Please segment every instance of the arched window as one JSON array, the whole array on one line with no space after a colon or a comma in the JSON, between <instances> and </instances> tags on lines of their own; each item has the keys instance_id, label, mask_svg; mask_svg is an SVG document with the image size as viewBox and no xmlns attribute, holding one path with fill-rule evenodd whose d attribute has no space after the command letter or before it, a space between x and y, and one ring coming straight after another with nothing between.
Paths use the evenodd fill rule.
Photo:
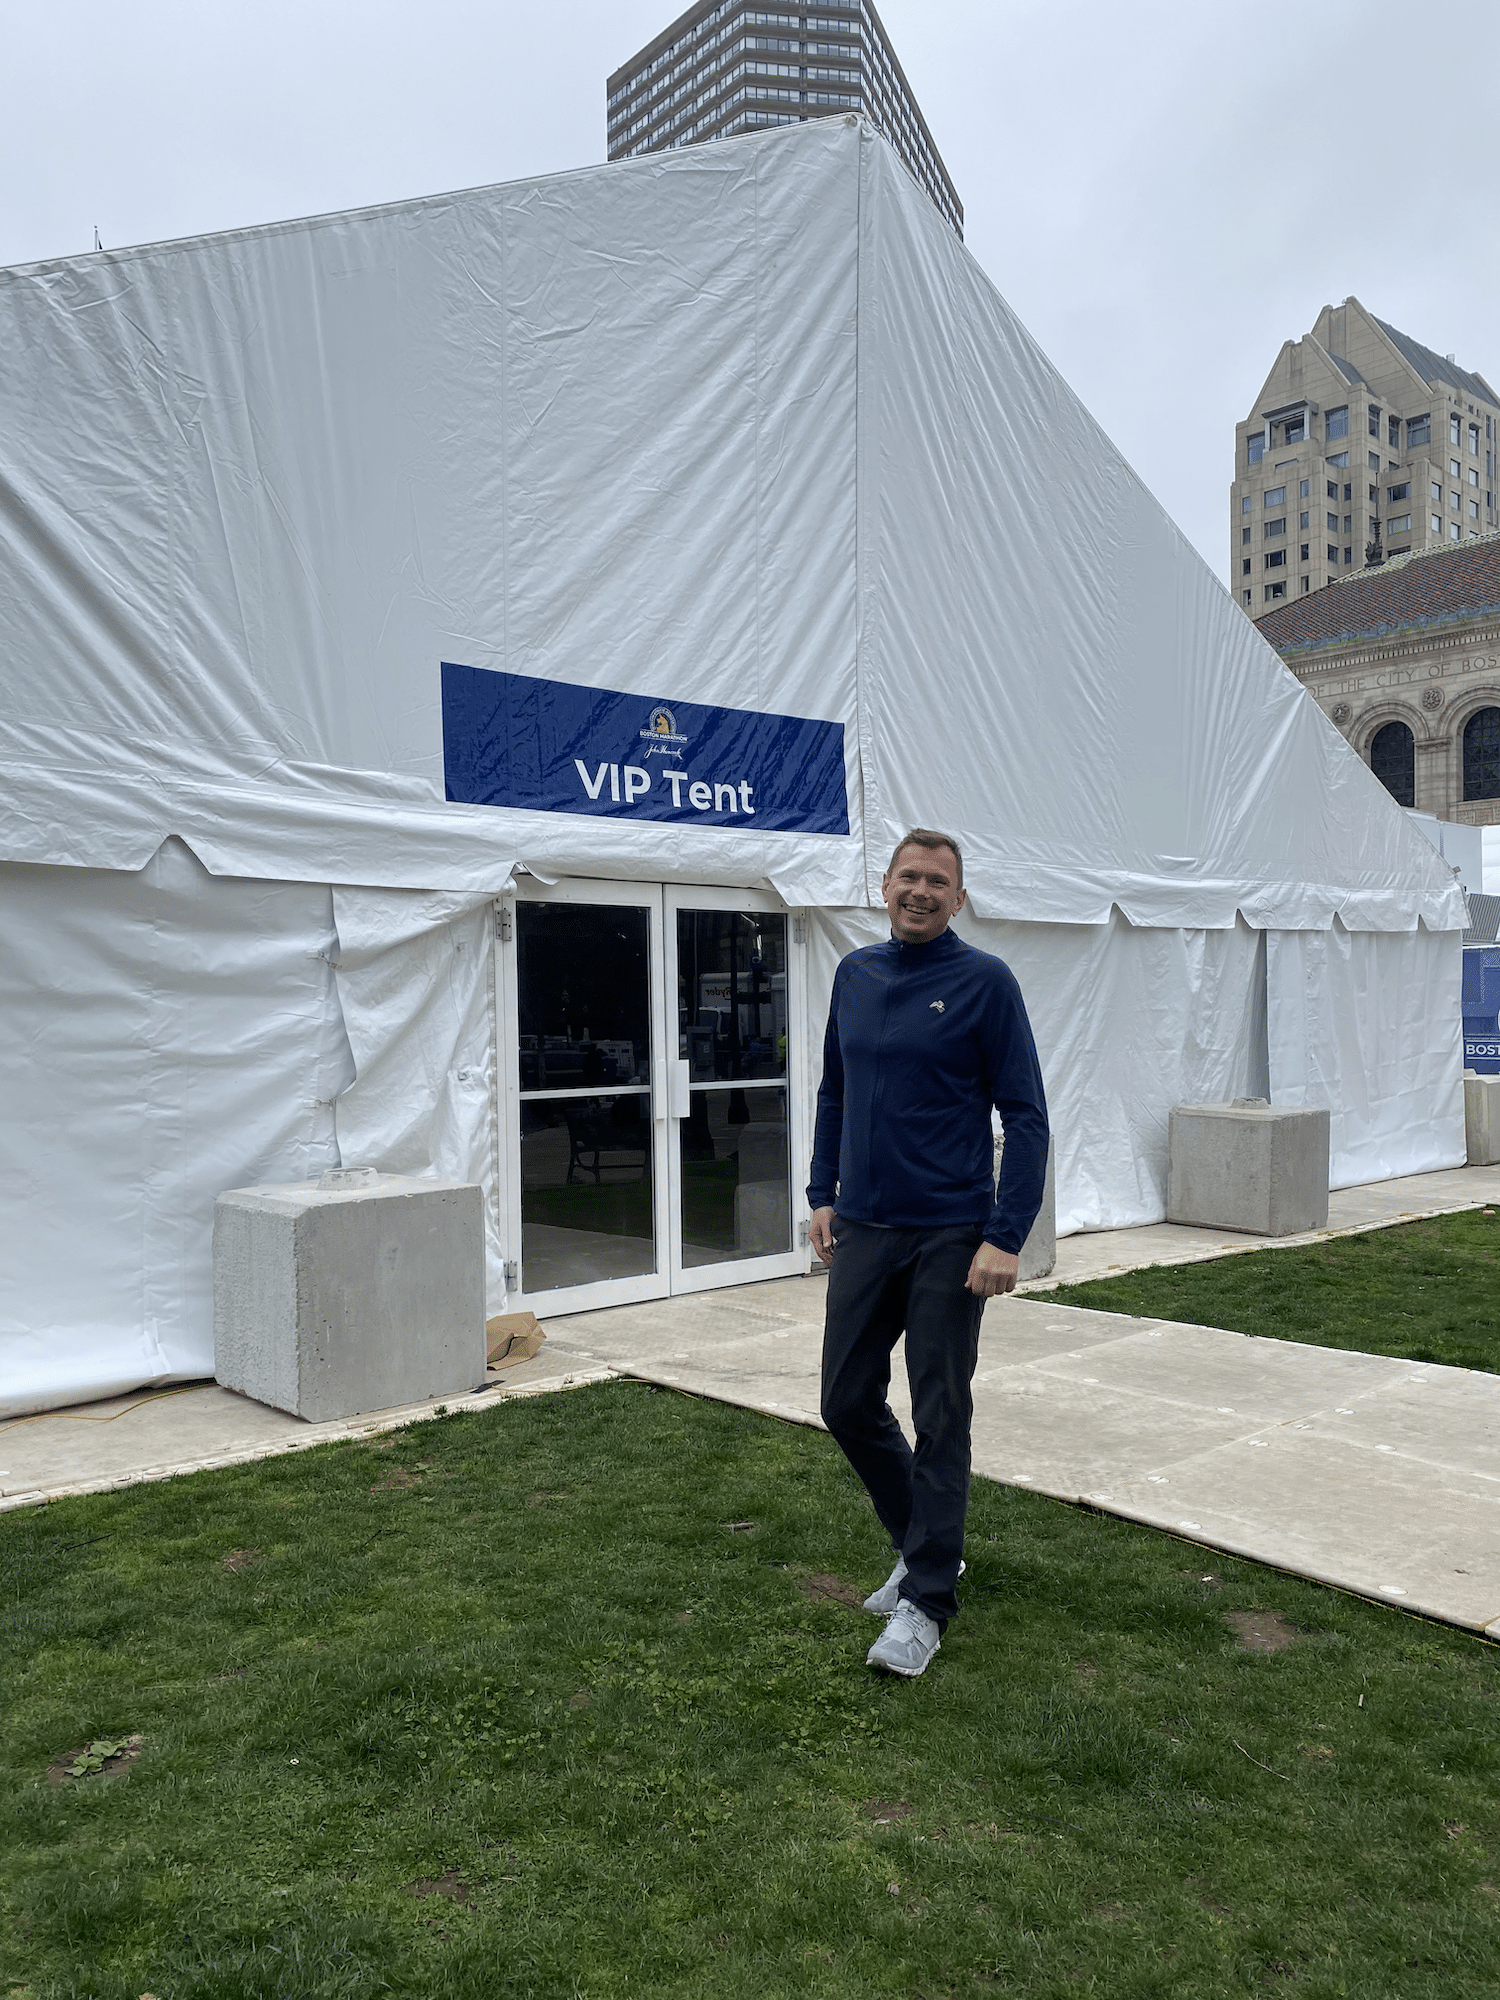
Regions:
<instances>
[{"instance_id":1,"label":"arched window","mask_svg":"<svg viewBox=\"0 0 1500 2000\"><path fill-rule=\"evenodd\" d=\"M1463 796L1466 801L1500 797L1500 708L1489 707L1477 711L1466 724L1463 734Z\"/></svg>"},{"instance_id":2,"label":"arched window","mask_svg":"<svg viewBox=\"0 0 1500 2000\"><path fill-rule=\"evenodd\" d=\"M1385 786L1399 805L1410 808L1415 804L1414 772L1415 762L1413 731L1402 722L1389 722L1377 731L1370 745L1370 765L1373 772ZM1466 732L1465 770L1467 775L1467 736ZM1485 711L1494 714L1500 722L1500 711Z\"/></svg>"}]
</instances>

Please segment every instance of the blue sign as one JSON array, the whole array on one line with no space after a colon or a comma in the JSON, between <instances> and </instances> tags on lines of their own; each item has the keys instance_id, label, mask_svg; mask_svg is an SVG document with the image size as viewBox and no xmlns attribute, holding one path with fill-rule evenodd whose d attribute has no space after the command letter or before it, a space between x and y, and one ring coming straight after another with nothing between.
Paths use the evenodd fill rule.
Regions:
<instances>
[{"instance_id":1,"label":"blue sign","mask_svg":"<svg viewBox=\"0 0 1500 2000\"><path fill-rule=\"evenodd\" d=\"M736 828L846 835L849 831L842 723L680 702L665 705L643 697L443 662L441 672L446 795L449 801L517 809Z\"/></svg>"}]
</instances>

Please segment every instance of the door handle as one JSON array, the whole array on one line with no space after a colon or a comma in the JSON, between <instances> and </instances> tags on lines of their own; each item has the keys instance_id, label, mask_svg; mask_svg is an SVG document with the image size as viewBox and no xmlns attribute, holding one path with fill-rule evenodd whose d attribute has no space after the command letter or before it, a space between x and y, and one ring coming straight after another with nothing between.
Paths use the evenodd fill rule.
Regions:
<instances>
[{"instance_id":1,"label":"door handle","mask_svg":"<svg viewBox=\"0 0 1500 2000\"><path fill-rule=\"evenodd\" d=\"M686 1119L690 1114L690 1065L687 1059L674 1059L669 1064L670 1086L670 1098L669 1115L676 1119Z\"/></svg>"}]
</instances>

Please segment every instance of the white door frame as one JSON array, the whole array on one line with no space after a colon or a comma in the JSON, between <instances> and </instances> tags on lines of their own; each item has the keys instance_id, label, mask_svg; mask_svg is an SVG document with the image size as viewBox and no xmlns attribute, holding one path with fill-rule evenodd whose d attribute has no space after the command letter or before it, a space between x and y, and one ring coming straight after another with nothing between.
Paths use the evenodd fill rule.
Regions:
<instances>
[{"instance_id":1,"label":"white door frame","mask_svg":"<svg viewBox=\"0 0 1500 2000\"><path fill-rule=\"evenodd\" d=\"M793 1067L806 1064L801 1046L805 1018L804 953L793 911L772 892L751 889L664 885L667 992L675 1005L677 989L677 911L707 910L778 915L786 922L788 1072L783 1081L788 1107L789 1244L788 1251L684 1269L682 1263L681 1155L680 1126L690 1110L688 1064L677 1054L675 1017L670 1023L672 1042L668 1085L672 1126L668 1144L671 1181L668 1213L670 1286L673 1295L803 1273L807 1267L807 1251L801 1240L806 1204L797 1182L804 1151L805 1092ZM766 1083L743 1085L748 1090L767 1087Z\"/></svg>"},{"instance_id":2,"label":"white door frame","mask_svg":"<svg viewBox=\"0 0 1500 2000\"><path fill-rule=\"evenodd\" d=\"M508 1310L530 1309L549 1317L806 1272L809 1266L806 1199L798 1182L809 1151L805 918L770 891L569 878L549 884L528 875L498 901L495 937L498 1211L504 1251ZM521 1230L521 1099L515 907L520 900L644 908L648 914L651 1051L652 1199L656 1254L653 1272L533 1293L527 1291ZM687 1065L677 1055L676 913L682 908L777 914L786 920L788 1053L786 1078L791 1221L790 1246L785 1253L682 1269L680 1123L688 1114Z\"/></svg>"},{"instance_id":3,"label":"white door frame","mask_svg":"<svg viewBox=\"0 0 1500 2000\"><path fill-rule=\"evenodd\" d=\"M656 1268L638 1276L604 1280L531 1294L526 1289L521 1223L521 1109L515 921L499 924L497 993L502 1007L496 1033L500 1049L502 1129L500 1149L506 1164L505 1242L514 1254L507 1259L507 1284L515 1264L519 1289L508 1289L507 1309L529 1309L555 1316L606 1305L625 1304L667 1296L670 1288L668 1261L664 1253L670 1131L666 1114L667 1072L661 1032L665 987L661 885L568 878L549 885L532 876L518 881L514 901L607 905L646 909L648 916L649 1015L651 1047L652 1205Z\"/></svg>"}]
</instances>

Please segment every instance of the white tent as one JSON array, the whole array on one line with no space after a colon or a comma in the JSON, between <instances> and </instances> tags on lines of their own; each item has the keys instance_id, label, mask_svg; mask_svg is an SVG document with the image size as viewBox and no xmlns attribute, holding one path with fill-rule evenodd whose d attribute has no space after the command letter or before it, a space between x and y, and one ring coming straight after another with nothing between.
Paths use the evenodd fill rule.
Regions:
<instances>
[{"instance_id":1,"label":"white tent","mask_svg":"<svg viewBox=\"0 0 1500 2000\"><path fill-rule=\"evenodd\" d=\"M1 272L0 607L0 1089L3 1093L0 1409L25 1409L211 1370L207 1237L216 1190L351 1163L462 1175L490 1191L492 1298L517 1297L514 998L494 919L545 884L646 883L657 896L718 884L743 907L796 913L786 1083L798 1204L821 1013L838 953L879 935L878 876L910 823L949 825L965 839L971 937L1013 963L1033 1010L1057 1132L1061 1230L1159 1220L1170 1104L1251 1091L1332 1108L1336 1184L1451 1165L1463 1159L1458 994L1462 901L1451 876L1182 539L880 138L851 118L531 182ZM673 1090L664 1014L639 1084L660 1120ZM662 1256L628 1296L669 1289Z\"/></svg>"}]
</instances>

